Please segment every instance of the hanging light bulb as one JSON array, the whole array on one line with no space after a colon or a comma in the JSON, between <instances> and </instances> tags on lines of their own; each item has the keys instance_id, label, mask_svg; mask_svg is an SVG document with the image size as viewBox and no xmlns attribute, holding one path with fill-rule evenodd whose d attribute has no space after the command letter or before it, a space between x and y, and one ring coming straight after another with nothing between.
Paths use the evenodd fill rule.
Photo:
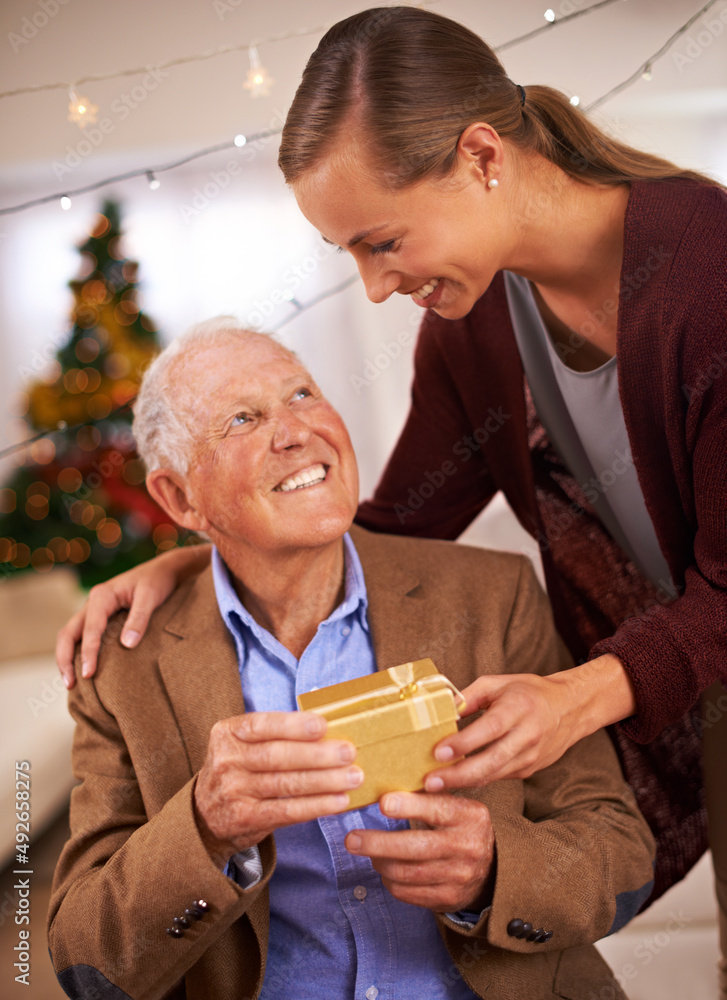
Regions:
<instances>
[{"instance_id":1,"label":"hanging light bulb","mask_svg":"<svg viewBox=\"0 0 727 1000\"><path fill-rule=\"evenodd\" d=\"M147 171L147 176L149 187L152 191L158 190L161 185L161 181L156 177L152 170Z\"/></svg>"},{"instance_id":2,"label":"hanging light bulb","mask_svg":"<svg viewBox=\"0 0 727 1000\"><path fill-rule=\"evenodd\" d=\"M60 207L65 211L69 210L72 205L71 198L65 195L60 198Z\"/></svg>"},{"instance_id":3,"label":"hanging light bulb","mask_svg":"<svg viewBox=\"0 0 727 1000\"><path fill-rule=\"evenodd\" d=\"M575 95L573 95L570 99L570 104L576 107L580 105L580 100L579 96Z\"/></svg>"},{"instance_id":4,"label":"hanging light bulb","mask_svg":"<svg viewBox=\"0 0 727 1000\"><path fill-rule=\"evenodd\" d=\"M652 64L648 63L645 68L642 74L642 78L648 82L652 80L653 76Z\"/></svg>"},{"instance_id":5,"label":"hanging light bulb","mask_svg":"<svg viewBox=\"0 0 727 1000\"><path fill-rule=\"evenodd\" d=\"M68 121L77 123L80 128L85 128L87 125L96 123L98 119L98 106L91 103L87 97L78 96L72 87L69 91Z\"/></svg>"},{"instance_id":6,"label":"hanging light bulb","mask_svg":"<svg viewBox=\"0 0 727 1000\"><path fill-rule=\"evenodd\" d=\"M268 96L270 88L274 81L265 68L261 65L259 56L255 45L251 45L249 49L250 69L248 72L246 81L243 85L245 89L248 89L253 97L264 96Z\"/></svg>"},{"instance_id":7,"label":"hanging light bulb","mask_svg":"<svg viewBox=\"0 0 727 1000\"><path fill-rule=\"evenodd\" d=\"M549 8L544 13L544 17L547 22L552 23L556 20L556 16L554 10Z\"/></svg>"},{"instance_id":8,"label":"hanging light bulb","mask_svg":"<svg viewBox=\"0 0 727 1000\"><path fill-rule=\"evenodd\" d=\"M245 146L247 141L245 134L237 134L234 138L234 145L239 148Z\"/></svg>"}]
</instances>

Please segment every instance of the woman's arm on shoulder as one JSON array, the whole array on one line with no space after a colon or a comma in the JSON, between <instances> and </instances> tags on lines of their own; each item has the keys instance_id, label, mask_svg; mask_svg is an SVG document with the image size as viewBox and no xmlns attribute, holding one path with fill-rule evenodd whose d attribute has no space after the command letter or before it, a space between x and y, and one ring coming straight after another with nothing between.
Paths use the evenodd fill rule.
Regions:
<instances>
[{"instance_id":1,"label":"woman's arm on shoulder","mask_svg":"<svg viewBox=\"0 0 727 1000\"><path fill-rule=\"evenodd\" d=\"M129 614L120 637L121 643L128 648L136 646L144 634L152 614L186 578L203 570L209 564L211 549L210 545L194 545L170 550L155 558L92 588L85 604L58 633L56 648L57 662L67 688L72 688L75 682L74 655L76 644L81 641L82 676L86 678L94 674L102 636L110 617L121 609L129 608Z\"/></svg>"}]
</instances>

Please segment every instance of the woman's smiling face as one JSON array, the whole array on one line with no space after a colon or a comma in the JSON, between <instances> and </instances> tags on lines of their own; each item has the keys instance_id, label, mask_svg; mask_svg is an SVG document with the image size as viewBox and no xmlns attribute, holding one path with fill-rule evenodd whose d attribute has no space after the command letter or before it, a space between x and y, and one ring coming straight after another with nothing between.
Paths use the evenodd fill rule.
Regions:
<instances>
[{"instance_id":1,"label":"woman's smiling face","mask_svg":"<svg viewBox=\"0 0 727 1000\"><path fill-rule=\"evenodd\" d=\"M436 180L426 179L404 188L388 187L378 181L374 171L350 155L340 156L334 153L317 168L306 173L292 185L300 209L326 240L353 254L371 301L384 302L392 293L411 294L414 302L452 320L467 314L501 268L505 243L504 217L500 193L487 187L486 176L475 161L462 156L453 176Z\"/></svg>"}]
</instances>

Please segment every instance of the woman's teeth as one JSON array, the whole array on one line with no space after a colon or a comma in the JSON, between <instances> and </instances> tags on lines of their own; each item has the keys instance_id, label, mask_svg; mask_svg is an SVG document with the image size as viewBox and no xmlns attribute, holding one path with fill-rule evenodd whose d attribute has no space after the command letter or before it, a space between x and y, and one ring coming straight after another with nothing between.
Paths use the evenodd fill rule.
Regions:
<instances>
[{"instance_id":1,"label":"woman's teeth","mask_svg":"<svg viewBox=\"0 0 727 1000\"><path fill-rule=\"evenodd\" d=\"M325 467L320 463L307 469L288 478L275 487L273 491L289 491L316 484L323 481L326 475Z\"/></svg>"},{"instance_id":2,"label":"woman's teeth","mask_svg":"<svg viewBox=\"0 0 727 1000\"><path fill-rule=\"evenodd\" d=\"M418 299L423 299L430 295L436 288L440 279L436 278L432 278L426 283L418 289L410 293L413 298Z\"/></svg>"}]
</instances>

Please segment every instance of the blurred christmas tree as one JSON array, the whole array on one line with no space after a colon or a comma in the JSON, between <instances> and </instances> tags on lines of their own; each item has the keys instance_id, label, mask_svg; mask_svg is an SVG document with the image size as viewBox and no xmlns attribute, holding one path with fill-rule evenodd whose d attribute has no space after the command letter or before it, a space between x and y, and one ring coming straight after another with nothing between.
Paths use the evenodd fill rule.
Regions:
<instances>
[{"instance_id":1,"label":"blurred christmas tree","mask_svg":"<svg viewBox=\"0 0 727 1000\"><path fill-rule=\"evenodd\" d=\"M132 416L128 403L135 395L144 367L161 348L155 327L136 302L138 264L124 257L118 205L108 201L94 221L88 239L79 247L82 263L79 277L69 283L75 298L70 335L53 362L27 390L13 396L14 415L26 421L20 436L31 439L38 431L57 430L28 445L16 457L17 471L0 492L0 567L4 562L5 572L28 568L44 573L60 562L78 566L83 585L93 585L184 540L145 490L143 465L136 454L130 428Z\"/></svg>"}]
</instances>

